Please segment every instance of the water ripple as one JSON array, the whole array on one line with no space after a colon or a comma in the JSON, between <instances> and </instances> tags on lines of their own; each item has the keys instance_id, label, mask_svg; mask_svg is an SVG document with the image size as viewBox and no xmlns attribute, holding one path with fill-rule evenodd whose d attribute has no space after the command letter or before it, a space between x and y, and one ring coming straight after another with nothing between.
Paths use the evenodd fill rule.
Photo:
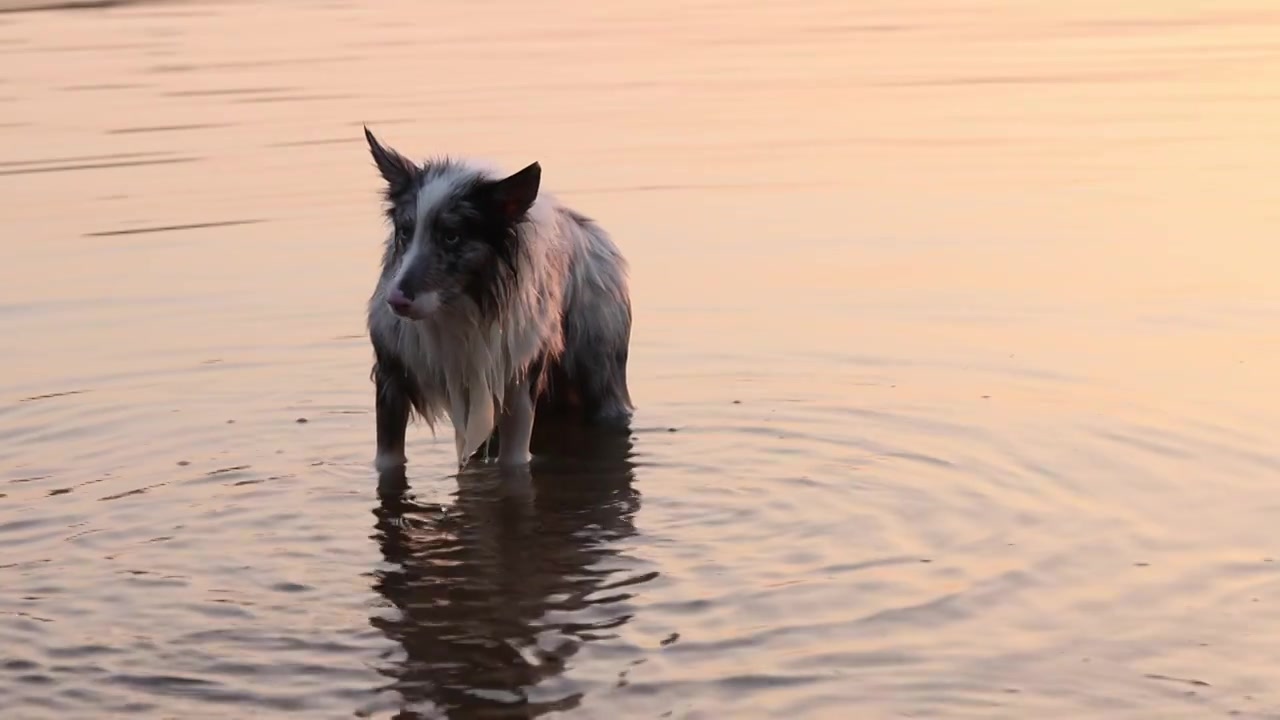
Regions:
<instances>
[{"instance_id":1,"label":"water ripple","mask_svg":"<svg viewBox=\"0 0 1280 720\"><path fill-rule=\"evenodd\" d=\"M722 717L1175 718L1275 716L1280 609L1274 337L1275 113L1274 13L1254 0L1228 0L1213 12L1153 4L1142 11L1048 3L1011 12L992 3L691 3L618 9L389 3L123 4L96 12L3 14L4 187L12 240L0 247L0 376L0 704L11 717ZM364 124L392 129L405 153L472 152L509 164L543 161L546 185L613 229L631 264L635 325L628 372L639 413L630 436L540 424L530 468L455 467L449 434L412 426L405 472L374 471L374 400L364 316L381 248L377 175L359 144Z\"/></svg>"}]
</instances>

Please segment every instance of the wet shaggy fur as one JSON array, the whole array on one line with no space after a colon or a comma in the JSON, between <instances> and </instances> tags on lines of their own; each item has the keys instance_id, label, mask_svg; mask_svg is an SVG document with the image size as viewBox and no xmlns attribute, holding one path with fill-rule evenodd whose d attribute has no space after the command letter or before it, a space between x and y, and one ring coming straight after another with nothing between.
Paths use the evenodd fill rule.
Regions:
<instances>
[{"instance_id":1,"label":"wet shaggy fur","mask_svg":"<svg viewBox=\"0 0 1280 720\"><path fill-rule=\"evenodd\" d=\"M403 465L406 425L414 413L431 426L447 415L453 424L458 461L461 465L487 441L497 438L502 462L526 462L534 414L623 429L629 426L633 409L627 385L626 370L632 317L625 260L607 233L594 222L540 191L541 169L537 162L507 177L474 162L445 158L416 163L383 145L366 129L366 140L385 185L385 211L389 224L379 277L368 305L368 329L375 356L372 377L376 389L377 465L382 470Z\"/></svg>"}]
</instances>

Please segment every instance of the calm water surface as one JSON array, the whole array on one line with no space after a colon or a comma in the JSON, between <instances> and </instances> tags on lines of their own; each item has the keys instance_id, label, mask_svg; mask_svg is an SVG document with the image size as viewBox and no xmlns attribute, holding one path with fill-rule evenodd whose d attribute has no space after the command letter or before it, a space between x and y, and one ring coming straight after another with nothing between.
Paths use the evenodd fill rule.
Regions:
<instances>
[{"instance_id":1,"label":"calm water surface","mask_svg":"<svg viewBox=\"0 0 1280 720\"><path fill-rule=\"evenodd\" d=\"M555 712L585 718L1280 718L1280 373L1280 9L1268 0L1003 3L992 0L549 3L269 2L127 4L109 9L0 13L0 715L6 718L526 717ZM481 154L512 168L540 160L546 185L612 229L633 264L635 434L625 442L551 432L528 474L453 471L451 438L412 432L408 476L376 487L369 352L361 318L379 258L378 181L361 140L361 122L407 152Z\"/></svg>"}]
</instances>

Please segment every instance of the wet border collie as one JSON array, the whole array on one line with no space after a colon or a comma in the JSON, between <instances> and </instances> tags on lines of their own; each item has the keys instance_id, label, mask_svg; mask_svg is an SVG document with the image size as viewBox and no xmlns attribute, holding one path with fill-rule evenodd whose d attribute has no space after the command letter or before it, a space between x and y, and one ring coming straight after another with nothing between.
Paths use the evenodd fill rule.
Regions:
<instances>
[{"instance_id":1,"label":"wet border collie","mask_svg":"<svg viewBox=\"0 0 1280 720\"><path fill-rule=\"evenodd\" d=\"M535 415L553 415L595 425L627 429L633 412L626 376L632 317L626 262L608 234L594 222L540 191L541 169L537 162L507 176L475 163L447 158L414 162L379 141L366 126L365 137L384 184L385 213L389 223L379 280L367 307L367 324L375 358L371 376L376 389L376 467L384 472L404 465L407 422L415 411L434 431L436 422L446 414L452 422L459 467L491 439L496 439L501 464L524 464L531 460L529 445Z\"/></svg>"}]
</instances>

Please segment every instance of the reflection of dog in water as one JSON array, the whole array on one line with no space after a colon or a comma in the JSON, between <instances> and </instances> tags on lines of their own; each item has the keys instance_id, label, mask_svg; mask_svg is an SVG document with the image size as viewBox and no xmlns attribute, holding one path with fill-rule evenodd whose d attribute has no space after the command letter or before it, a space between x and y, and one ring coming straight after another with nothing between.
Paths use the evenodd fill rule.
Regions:
<instances>
[{"instance_id":1,"label":"reflection of dog in water","mask_svg":"<svg viewBox=\"0 0 1280 720\"><path fill-rule=\"evenodd\" d=\"M444 505L421 504L412 498L401 466L381 475L376 537L388 568L375 572L374 588L397 612L378 612L370 622L402 647L403 655L380 668L402 700L405 713L396 717L528 717L576 706L582 694L571 690L558 697L532 701L527 690L564 671L566 661L583 643L605 638L630 619L628 588L654 576L629 571L615 544L634 534L633 517L639 506L627 435L579 429L539 432L535 439L539 460L524 466L485 465L459 473L455 501Z\"/></svg>"},{"instance_id":2,"label":"reflection of dog in water","mask_svg":"<svg viewBox=\"0 0 1280 720\"><path fill-rule=\"evenodd\" d=\"M393 229L387 235L380 276L368 306L368 328L376 359L372 374L376 389L377 468L381 471L404 463L405 426L414 411L430 425L447 415L453 424L458 463L462 465L496 432L501 442L498 459L506 465L529 462L529 438L535 417L571 411L587 424L626 428L633 410L625 377L632 317L625 261L609 234L594 222L540 191L541 169L536 163L505 177L469 163L443 159L417 164L382 144L366 129L365 134L374 160L385 182L386 215Z\"/></svg>"}]
</instances>

